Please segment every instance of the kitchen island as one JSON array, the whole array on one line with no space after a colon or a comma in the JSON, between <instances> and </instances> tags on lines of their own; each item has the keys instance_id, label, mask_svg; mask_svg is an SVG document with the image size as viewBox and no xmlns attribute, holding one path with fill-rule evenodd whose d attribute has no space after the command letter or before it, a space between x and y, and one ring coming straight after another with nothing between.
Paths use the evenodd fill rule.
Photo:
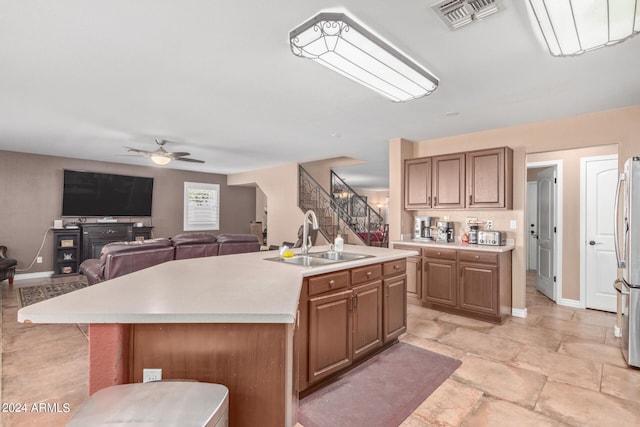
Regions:
<instances>
[{"instance_id":1,"label":"kitchen island","mask_svg":"<svg viewBox=\"0 0 640 427\"><path fill-rule=\"evenodd\" d=\"M265 260L277 253L265 252L171 261L23 308L18 313L19 322L50 323L89 323L89 394L112 385L142 381L143 368L161 368L163 379L189 379L223 384L230 389L230 426L266 425L283 426L295 425L298 394L298 336L306 333L297 334L299 302L303 285L311 277L322 277L341 271L402 260L412 253L399 250L346 245L344 251L364 254L370 257L344 262L307 267ZM317 252L329 249L321 246L311 251Z\"/></svg>"}]
</instances>

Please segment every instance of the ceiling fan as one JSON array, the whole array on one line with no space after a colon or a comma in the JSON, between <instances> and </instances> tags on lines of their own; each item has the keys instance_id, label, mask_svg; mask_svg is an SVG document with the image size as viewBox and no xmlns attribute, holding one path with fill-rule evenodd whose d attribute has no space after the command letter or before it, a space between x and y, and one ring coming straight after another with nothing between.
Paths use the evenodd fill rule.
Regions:
<instances>
[{"instance_id":1,"label":"ceiling fan","mask_svg":"<svg viewBox=\"0 0 640 427\"><path fill-rule=\"evenodd\" d=\"M128 151L136 153L151 159L155 164L162 165L166 165L172 160L200 163L205 163L204 161L186 157L191 155L189 152L169 152L164 149L164 145L172 141L168 141L163 139L156 139L155 141L159 146L159 148L153 151L144 150L125 146Z\"/></svg>"}]
</instances>

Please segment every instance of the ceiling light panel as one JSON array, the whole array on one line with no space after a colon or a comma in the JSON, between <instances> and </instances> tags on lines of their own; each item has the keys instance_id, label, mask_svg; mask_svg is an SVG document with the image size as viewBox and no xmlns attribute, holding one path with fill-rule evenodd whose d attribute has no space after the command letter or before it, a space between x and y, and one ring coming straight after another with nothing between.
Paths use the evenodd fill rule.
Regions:
<instances>
[{"instance_id":1,"label":"ceiling light panel","mask_svg":"<svg viewBox=\"0 0 640 427\"><path fill-rule=\"evenodd\" d=\"M379 93L396 102L402 102L429 95L437 88L439 81L432 73L394 48L350 17L343 13L330 13L324 12L317 15L290 32L290 46L293 53L298 56L310 59Z\"/></svg>"},{"instance_id":2,"label":"ceiling light panel","mask_svg":"<svg viewBox=\"0 0 640 427\"><path fill-rule=\"evenodd\" d=\"M548 49L553 56L572 56L581 54L588 51L622 42L640 32L640 0L528 0L534 23L541 32Z\"/></svg>"}]
</instances>

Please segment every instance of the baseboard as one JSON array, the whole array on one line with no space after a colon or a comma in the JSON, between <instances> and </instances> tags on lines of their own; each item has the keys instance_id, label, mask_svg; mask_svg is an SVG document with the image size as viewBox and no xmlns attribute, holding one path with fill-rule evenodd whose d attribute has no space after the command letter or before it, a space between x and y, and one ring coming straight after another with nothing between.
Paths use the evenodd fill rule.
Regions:
<instances>
[{"instance_id":1,"label":"baseboard","mask_svg":"<svg viewBox=\"0 0 640 427\"><path fill-rule=\"evenodd\" d=\"M527 309L528 308L520 309L512 308L512 316L515 317L522 318L526 318L528 314Z\"/></svg>"},{"instance_id":2,"label":"baseboard","mask_svg":"<svg viewBox=\"0 0 640 427\"><path fill-rule=\"evenodd\" d=\"M46 271L44 272L17 274L14 277L15 282L16 281L33 279L44 278L48 278L52 276L54 272L52 271Z\"/></svg>"},{"instance_id":3,"label":"baseboard","mask_svg":"<svg viewBox=\"0 0 640 427\"><path fill-rule=\"evenodd\" d=\"M557 304L563 306L575 308L585 308L579 300L568 299L560 298L562 299L558 299Z\"/></svg>"}]
</instances>

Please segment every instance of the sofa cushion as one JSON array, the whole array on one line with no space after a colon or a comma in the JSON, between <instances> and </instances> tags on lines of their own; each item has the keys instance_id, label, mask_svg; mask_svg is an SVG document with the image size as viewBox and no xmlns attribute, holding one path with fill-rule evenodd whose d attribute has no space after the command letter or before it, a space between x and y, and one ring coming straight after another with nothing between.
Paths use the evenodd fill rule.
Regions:
<instances>
[{"instance_id":1,"label":"sofa cushion","mask_svg":"<svg viewBox=\"0 0 640 427\"><path fill-rule=\"evenodd\" d=\"M216 237L213 234L201 232L203 233L186 233L175 236L171 239L175 249L175 260L203 257L214 256L218 255L218 245Z\"/></svg>"},{"instance_id":2,"label":"sofa cushion","mask_svg":"<svg viewBox=\"0 0 640 427\"><path fill-rule=\"evenodd\" d=\"M218 255L224 255L251 252L256 252L260 250L260 243L257 237L251 234L221 234L216 238L219 244Z\"/></svg>"}]
</instances>

